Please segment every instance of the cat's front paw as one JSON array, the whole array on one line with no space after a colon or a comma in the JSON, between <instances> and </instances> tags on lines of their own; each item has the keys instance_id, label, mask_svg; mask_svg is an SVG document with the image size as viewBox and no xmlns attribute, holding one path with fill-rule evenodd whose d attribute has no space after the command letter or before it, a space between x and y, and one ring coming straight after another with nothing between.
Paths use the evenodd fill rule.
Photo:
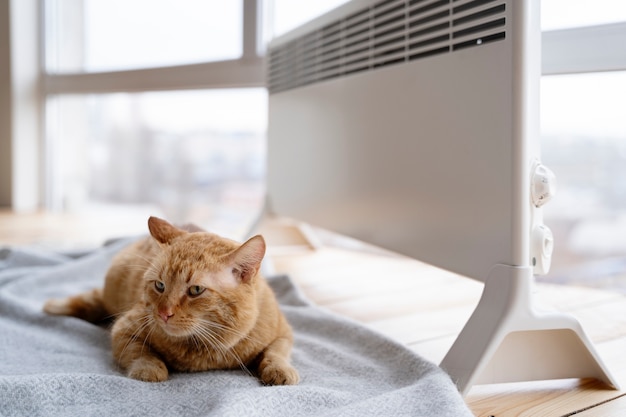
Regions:
<instances>
[{"instance_id":1,"label":"cat's front paw","mask_svg":"<svg viewBox=\"0 0 626 417\"><path fill-rule=\"evenodd\" d=\"M296 369L285 361L284 363L269 363L260 370L260 378L263 383L267 385L296 385L299 381L299 375Z\"/></svg>"},{"instance_id":2,"label":"cat's front paw","mask_svg":"<svg viewBox=\"0 0 626 417\"><path fill-rule=\"evenodd\" d=\"M144 358L140 358L133 361L127 372L128 377L139 380L149 382L161 382L168 379L168 372L167 368L163 362L157 359L149 360Z\"/></svg>"},{"instance_id":3,"label":"cat's front paw","mask_svg":"<svg viewBox=\"0 0 626 417\"><path fill-rule=\"evenodd\" d=\"M49 314L54 315L71 315L73 310L69 306L68 302L64 299L50 299L45 303L43 307L43 311Z\"/></svg>"}]
</instances>

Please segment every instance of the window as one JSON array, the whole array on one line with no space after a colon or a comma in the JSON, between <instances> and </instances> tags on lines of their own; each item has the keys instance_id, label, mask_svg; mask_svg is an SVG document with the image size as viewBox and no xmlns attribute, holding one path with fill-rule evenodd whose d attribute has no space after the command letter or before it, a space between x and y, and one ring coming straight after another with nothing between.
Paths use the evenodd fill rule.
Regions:
<instances>
[{"instance_id":1,"label":"window","mask_svg":"<svg viewBox=\"0 0 626 417\"><path fill-rule=\"evenodd\" d=\"M52 0L45 2L47 32L46 47L46 66L49 72L64 73L113 71L179 65L241 58L242 52L242 1L201 0Z\"/></svg>"},{"instance_id":2,"label":"window","mask_svg":"<svg viewBox=\"0 0 626 417\"><path fill-rule=\"evenodd\" d=\"M159 215L178 223L191 221L228 236L241 237L262 209L264 194L267 103L263 77L263 61L258 51L258 0L178 0L52 0L44 2L46 85L46 206L52 210L84 211L124 209Z\"/></svg>"},{"instance_id":3,"label":"window","mask_svg":"<svg viewBox=\"0 0 626 417\"><path fill-rule=\"evenodd\" d=\"M614 277L626 275L626 184L623 180L626 176L626 126L623 120L626 92L626 60L621 52L626 36L626 3L619 0L543 0L542 5L542 24L544 31L544 75L541 86L542 160L557 174L557 195L544 209L547 224L554 232L556 241L552 269L546 280L571 282L595 286L613 286Z\"/></svg>"}]
</instances>

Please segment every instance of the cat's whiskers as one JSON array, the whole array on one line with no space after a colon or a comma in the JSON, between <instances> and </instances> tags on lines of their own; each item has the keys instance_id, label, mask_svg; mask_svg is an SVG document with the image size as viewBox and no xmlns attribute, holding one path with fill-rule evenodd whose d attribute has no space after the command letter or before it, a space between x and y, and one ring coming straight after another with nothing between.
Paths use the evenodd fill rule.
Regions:
<instances>
[{"instance_id":1,"label":"cat's whiskers","mask_svg":"<svg viewBox=\"0 0 626 417\"><path fill-rule=\"evenodd\" d=\"M149 342L150 338L156 327L153 321L154 320L148 319L148 323L150 327L145 337L143 342L142 347L140 354L140 356L143 356L143 352L145 347L148 342L149 345Z\"/></svg>"},{"instance_id":2,"label":"cat's whiskers","mask_svg":"<svg viewBox=\"0 0 626 417\"><path fill-rule=\"evenodd\" d=\"M232 326L228 326L220 323L205 319L198 319L199 323L210 329L216 329L222 331L226 333L230 333L238 338L235 342L235 344L243 340L254 341L252 337L248 334L242 332L237 329L233 328Z\"/></svg>"},{"instance_id":3,"label":"cat's whiskers","mask_svg":"<svg viewBox=\"0 0 626 417\"><path fill-rule=\"evenodd\" d=\"M201 352L202 348L200 344L201 340L199 340L197 336L194 334L193 333L190 337L194 344L197 350ZM205 344L205 348L207 348L208 350L208 348Z\"/></svg>"},{"instance_id":4,"label":"cat's whiskers","mask_svg":"<svg viewBox=\"0 0 626 417\"><path fill-rule=\"evenodd\" d=\"M213 351L217 350L223 357L225 354L229 348L218 337L218 335L213 332L209 329L203 328L199 328L194 332L194 336L196 336L201 340L208 351Z\"/></svg>"},{"instance_id":5,"label":"cat's whiskers","mask_svg":"<svg viewBox=\"0 0 626 417\"><path fill-rule=\"evenodd\" d=\"M224 333L233 335L237 337L237 340L232 344L230 348L226 345L224 336L221 336L222 340L221 344L224 346L231 355L234 355L235 359L239 362L241 367L245 368L246 372L249 372L236 353L232 348L237 344L244 340L252 342L255 342L255 338L254 338L248 333L244 333L237 329L217 322L205 319L198 319L199 323L203 326L203 330L209 332L217 337L218 336L215 330L218 330Z\"/></svg>"},{"instance_id":6,"label":"cat's whiskers","mask_svg":"<svg viewBox=\"0 0 626 417\"><path fill-rule=\"evenodd\" d=\"M147 325L147 321L144 316L144 323L143 323L138 327L127 328L127 330L128 330L132 329L132 333L127 331L124 333L127 334L131 333L130 334L125 343L119 355L120 358L122 358L126 352L126 351L131 344L132 343L137 340L138 337L140 333Z\"/></svg>"},{"instance_id":7,"label":"cat's whiskers","mask_svg":"<svg viewBox=\"0 0 626 417\"><path fill-rule=\"evenodd\" d=\"M144 338L141 351L139 356L143 355L143 350L145 346L146 342L148 338L151 334L154 329L154 324L151 318L147 312L146 314L138 318L133 324L132 329L134 329L128 338L118 357L122 358L129 347L134 341L138 340L143 332L150 326L150 329L147 334Z\"/></svg>"},{"instance_id":8,"label":"cat's whiskers","mask_svg":"<svg viewBox=\"0 0 626 417\"><path fill-rule=\"evenodd\" d=\"M231 348L230 348L219 338L220 336L206 327L199 327L194 334L194 337L198 337L205 347L209 350L216 350L225 360L228 356L232 357L243 371L250 376L253 376L252 372L247 367L237 353Z\"/></svg>"},{"instance_id":9,"label":"cat's whiskers","mask_svg":"<svg viewBox=\"0 0 626 417\"><path fill-rule=\"evenodd\" d=\"M107 315L104 319L105 320L110 320L114 322L120 317L126 314L126 312L124 311L119 311L121 312L112 313Z\"/></svg>"}]
</instances>

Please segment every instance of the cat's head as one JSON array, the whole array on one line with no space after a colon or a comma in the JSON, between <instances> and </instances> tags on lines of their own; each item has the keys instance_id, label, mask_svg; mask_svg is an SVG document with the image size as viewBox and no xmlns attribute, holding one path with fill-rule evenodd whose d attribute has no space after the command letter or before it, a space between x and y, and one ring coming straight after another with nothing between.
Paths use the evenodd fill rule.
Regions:
<instances>
[{"instance_id":1,"label":"cat's head","mask_svg":"<svg viewBox=\"0 0 626 417\"><path fill-rule=\"evenodd\" d=\"M257 319L258 309L255 285L266 247L263 237L258 235L241 244L207 232L188 232L178 228L161 219L151 217L148 222L150 233L159 246L159 253L151 262L151 266L145 274L145 300L153 321L169 335L175 337L186 337L200 333L209 338L213 337L226 344L251 329ZM212 336L207 336L209 329Z\"/></svg>"}]
</instances>

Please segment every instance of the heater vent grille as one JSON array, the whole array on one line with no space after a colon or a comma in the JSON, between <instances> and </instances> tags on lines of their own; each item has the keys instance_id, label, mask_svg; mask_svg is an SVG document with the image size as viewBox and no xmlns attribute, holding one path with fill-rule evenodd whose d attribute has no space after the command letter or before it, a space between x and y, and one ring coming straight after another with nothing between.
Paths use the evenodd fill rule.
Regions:
<instances>
[{"instance_id":1,"label":"heater vent grille","mask_svg":"<svg viewBox=\"0 0 626 417\"><path fill-rule=\"evenodd\" d=\"M269 53L269 91L274 93L358 72L366 71L472 47L477 47L506 38L506 4L501 0L384 0L300 37L271 49Z\"/></svg>"}]
</instances>

